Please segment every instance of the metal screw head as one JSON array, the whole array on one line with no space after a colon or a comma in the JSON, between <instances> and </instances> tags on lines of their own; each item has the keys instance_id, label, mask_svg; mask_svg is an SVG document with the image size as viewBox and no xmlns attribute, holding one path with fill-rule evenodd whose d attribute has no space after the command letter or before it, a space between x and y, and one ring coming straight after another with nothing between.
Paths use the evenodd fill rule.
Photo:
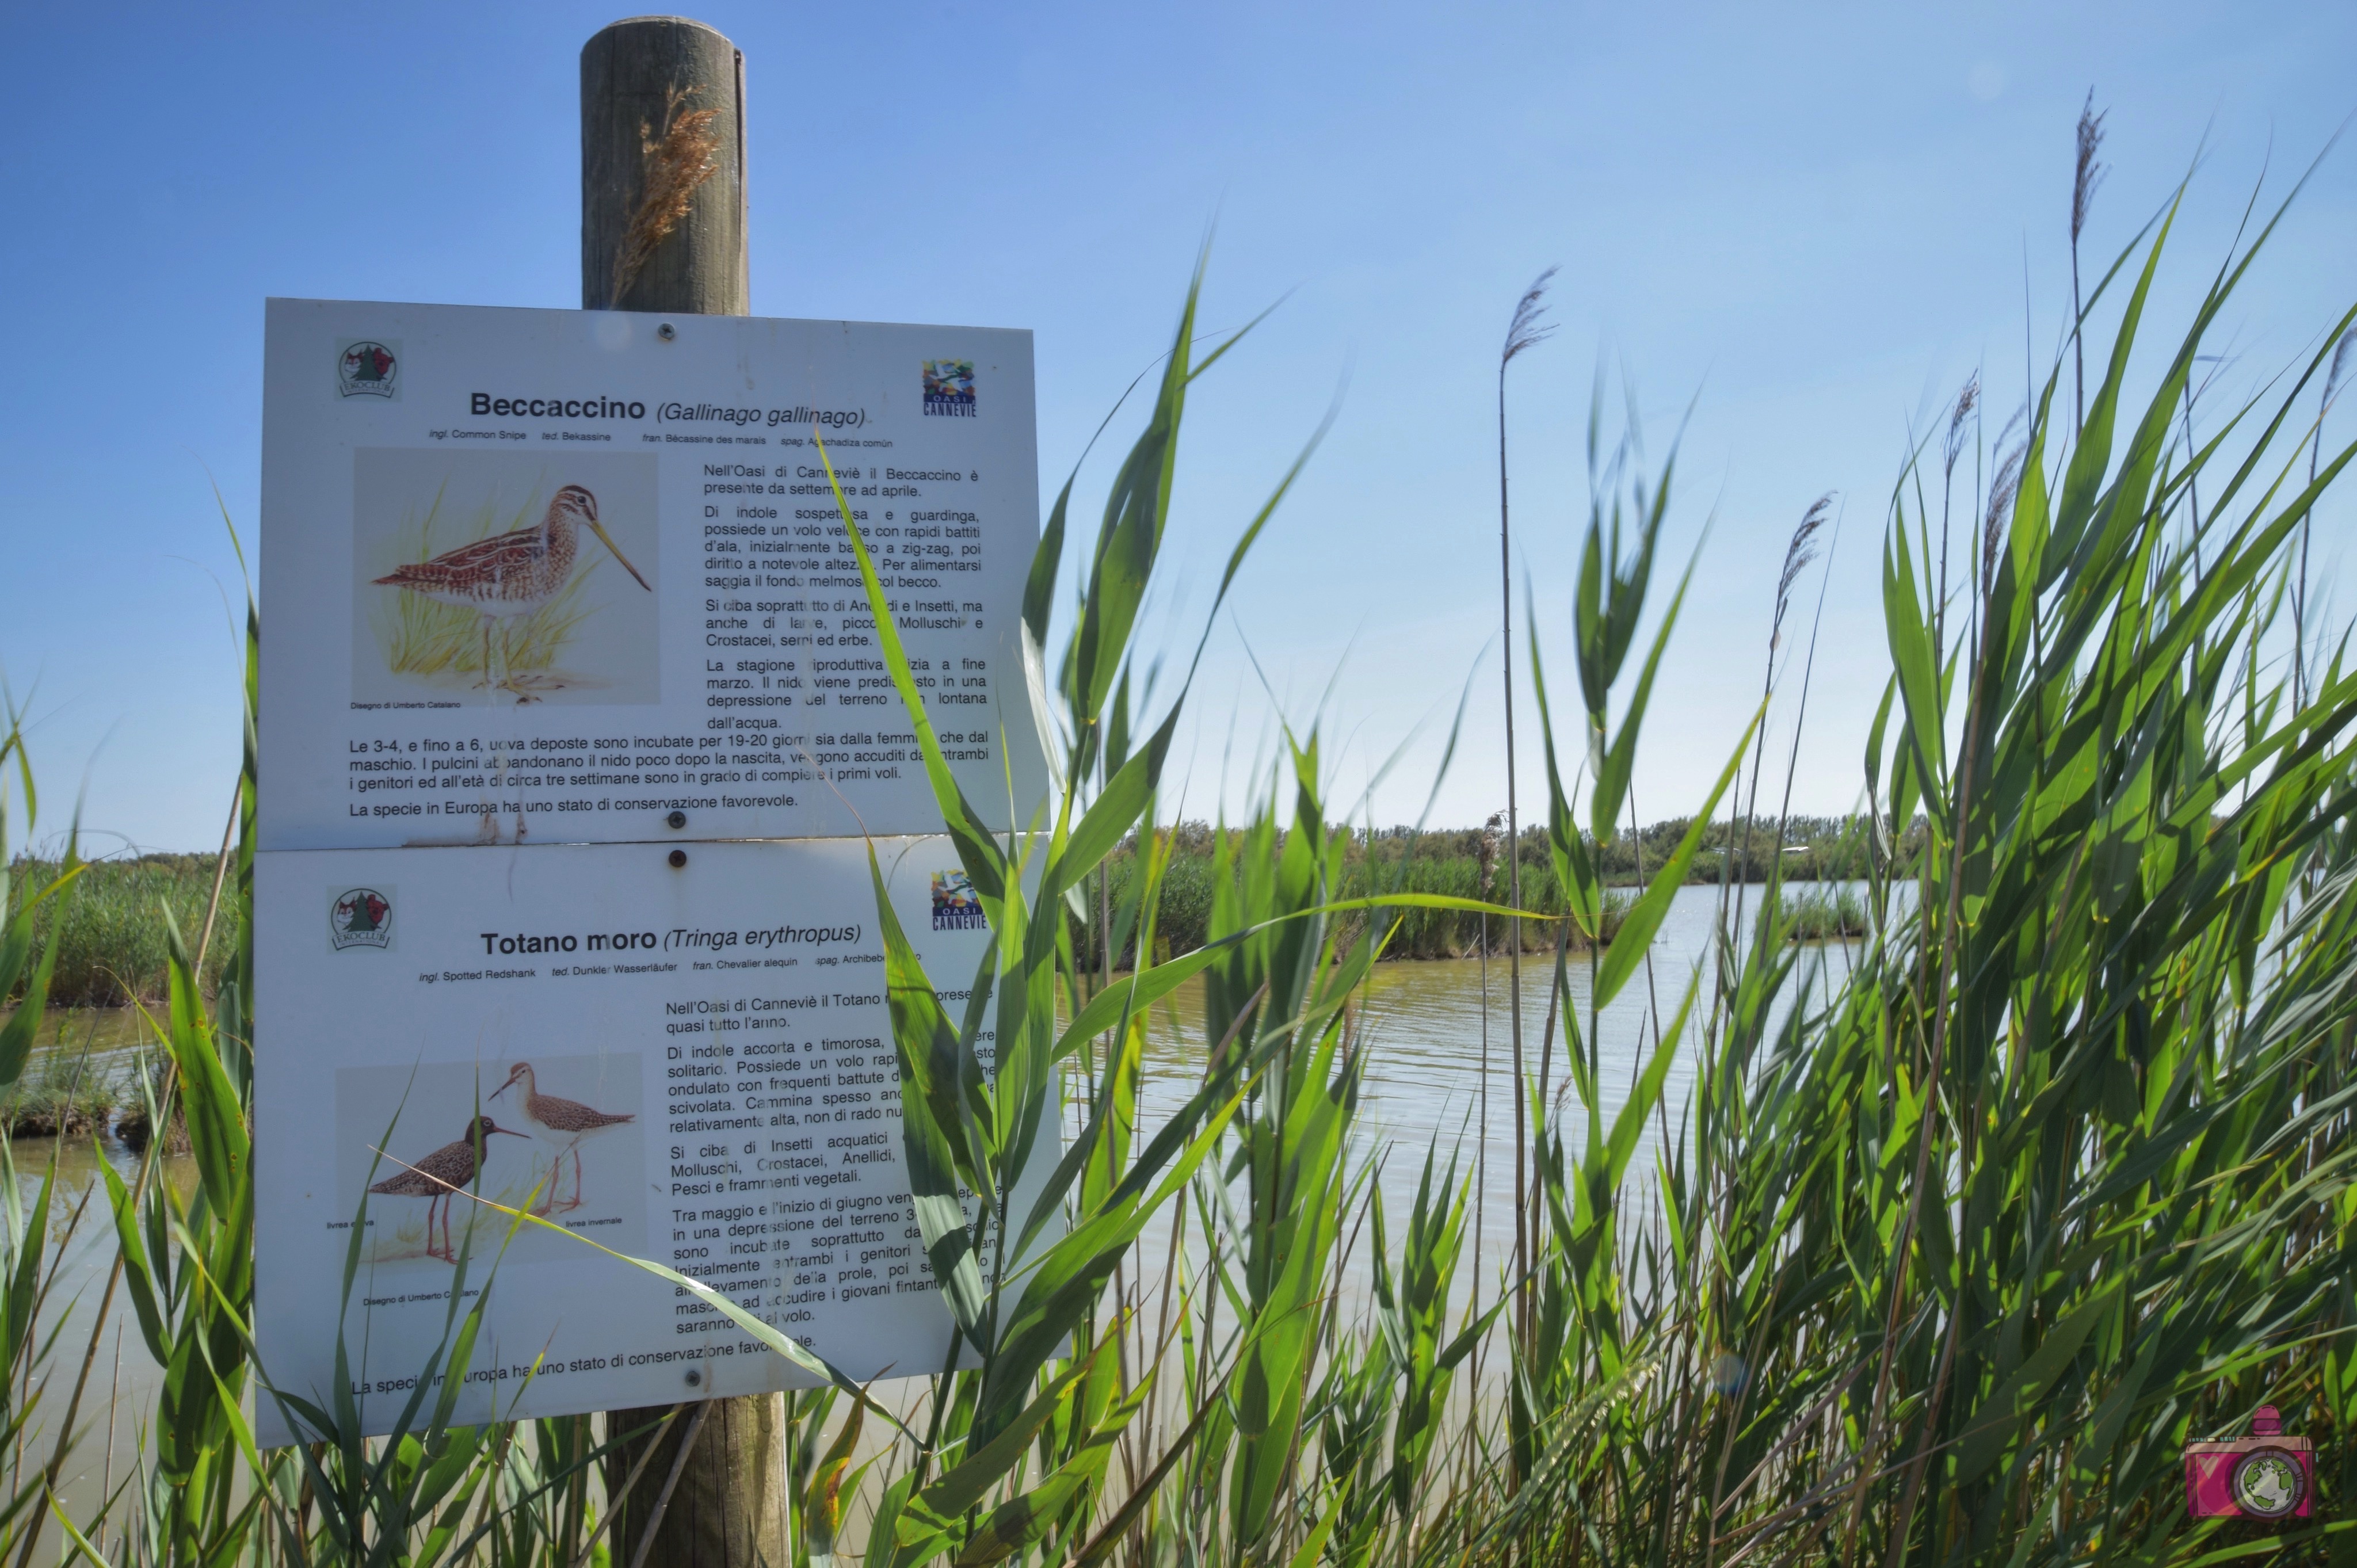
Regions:
<instances>
[{"instance_id":1,"label":"metal screw head","mask_svg":"<svg viewBox=\"0 0 2357 1568\"><path fill-rule=\"evenodd\" d=\"M688 856L683 849L675 849L670 852L668 858L669 865L674 868L683 867L687 863Z\"/></svg>"},{"instance_id":2,"label":"metal screw head","mask_svg":"<svg viewBox=\"0 0 2357 1568\"><path fill-rule=\"evenodd\" d=\"M673 340L676 336L676 330L673 324L666 322L660 324L656 329L656 335L661 340L668 342Z\"/></svg>"},{"instance_id":3,"label":"metal screw head","mask_svg":"<svg viewBox=\"0 0 2357 1568\"><path fill-rule=\"evenodd\" d=\"M683 811L674 810L668 813L666 820L668 826L674 831L685 828L687 819Z\"/></svg>"},{"instance_id":4,"label":"metal screw head","mask_svg":"<svg viewBox=\"0 0 2357 1568\"><path fill-rule=\"evenodd\" d=\"M702 1380L702 1375L699 1369L691 1369L685 1374L685 1381L691 1387L700 1386Z\"/></svg>"}]
</instances>

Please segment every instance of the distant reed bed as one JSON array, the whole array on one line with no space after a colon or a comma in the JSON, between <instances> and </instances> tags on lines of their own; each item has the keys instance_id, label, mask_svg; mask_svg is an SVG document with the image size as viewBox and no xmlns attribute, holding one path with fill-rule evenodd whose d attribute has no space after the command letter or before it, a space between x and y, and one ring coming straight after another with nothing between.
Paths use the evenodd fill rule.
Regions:
<instances>
[{"instance_id":1,"label":"distant reed bed","mask_svg":"<svg viewBox=\"0 0 2357 1568\"><path fill-rule=\"evenodd\" d=\"M47 901L32 914L33 941L45 947L54 932L59 942L48 1001L58 1007L119 1006L136 1001L159 1003L168 990L168 952L163 912L167 910L192 941L200 931L215 882L216 856L209 854L164 854L89 862L59 897ZM241 938L244 911L233 901L224 899L218 918L230 924L209 959L203 982L208 993L218 983L226 954ZM10 869L16 882L38 885L55 878L62 868L57 860L19 859ZM12 1004L21 997L24 983L21 978L4 999Z\"/></svg>"},{"instance_id":2,"label":"distant reed bed","mask_svg":"<svg viewBox=\"0 0 2357 1568\"><path fill-rule=\"evenodd\" d=\"M1505 906L1511 895L1500 829L1358 829L1335 823L1330 830L1342 848L1341 897L1361 897L1392 891L1438 895ZM1705 823L1684 879L1685 884L1857 881L1869 875L1873 823L1862 815L1846 818L1719 819ZM1544 918L1516 923L1453 908L1402 909L1382 955L1386 960L1449 959L1507 951L1510 925L1519 924L1524 952L1552 951L1566 908L1542 826L1524 831L1521 849L1522 909ZM1191 820L1157 831L1168 843L1160 875L1157 937L1168 952L1200 946L1209 929L1219 844L1223 836L1232 856L1247 832ZM1585 841L1607 884L1600 940L1609 944L1635 890L1657 874L1695 825L1691 818L1673 818L1599 844L1590 835ZM1854 892L1791 895L1812 936L1857 935L1864 930L1863 907ZM1141 863L1135 837L1115 850L1103 867L1107 902L1117 907L1132 889ZM1092 963L1102 956L1076 918L1073 932ZM1568 948L1583 951L1592 940L1584 929L1571 933ZM1114 956L1117 967L1135 961L1134 943Z\"/></svg>"}]
</instances>

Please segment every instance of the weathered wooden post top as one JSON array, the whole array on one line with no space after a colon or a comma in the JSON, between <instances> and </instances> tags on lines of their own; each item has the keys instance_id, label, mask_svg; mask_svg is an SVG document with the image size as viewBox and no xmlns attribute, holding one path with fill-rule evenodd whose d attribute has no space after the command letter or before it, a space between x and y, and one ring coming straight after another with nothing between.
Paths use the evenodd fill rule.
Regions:
<instances>
[{"instance_id":1,"label":"weathered wooden post top","mask_svg":"<svg viewBox=\"0 0 2357 1568\"><path fill-rule=\"evenodd\" d=\"M700 22L675 16L645 16L613 23L590 38L581 54L583 308L703 314L749 315L746 211L744 58L727 38Z\"/></svg>"}]
</instances>

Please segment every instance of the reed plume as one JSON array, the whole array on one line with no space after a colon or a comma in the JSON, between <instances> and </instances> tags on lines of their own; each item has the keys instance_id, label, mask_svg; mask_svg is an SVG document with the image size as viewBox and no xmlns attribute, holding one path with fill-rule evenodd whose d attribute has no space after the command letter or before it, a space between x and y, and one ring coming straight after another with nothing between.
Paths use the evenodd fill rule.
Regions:
<instances>
[{"instance_id":1,"label":"reed plume","mask_svg":"<svg viewBox=\"0 0 2357 1568\"><path fill-rule=\"evenodd\" d=\"M1834 499L1832 491L1825 493L1810 505L1791 536L1779 579L1770 644L1770 660L1781 644L1781 631L1789 608L1791 592L1802 573L1817 556L1816 537L1824 526Z\"/></svg>"},{"instance_id":2,"label":"reed plume","mask_svg":"<svg viewBox=\"0 0 2357 1568\"><path fill-rule=\"evenodd\" d=\"M1545 289L1559 268L1549 265L1523 293L1513 310L1499 361L1498 410L1501 584L1501 650L1505 727L1507 804L1507 855L1509 908L1518 912L1522 908L1519 865L1519 820L1516 796L1512 619L1512 564L1505 393L1507 371L1515 357L1554 334L1555 325L1543 323ZM1509 931L1509 1020L1515 1087L1516 1191L1516 1271L1523 1273L1526 1263L1525 1235L1528 1229L1527 1146L1520 961L1523 932L1516 922Z\"/></svg>"},{"instance_id":3,"label":"reed plume","mask_svg":"<svg viewBox=\"0 0 2357 1568\"><path fill-rule=\"evenodd\" d=\"M716 172L719 135L711 128L720 111L705 109L680 113L680 105L703 90L694 85L669 91L662 130L659 134L644 121L640 125L642 183L640 195L616 257L610 298L618 304L662 242L673 233L689 210L694 192Z\"/></svg>"},{"instance_id":4,"label":"reed plume","mask_svg":"<svg viewBox=\"0 0 2357 1568\"><path fill-rule=\"evenodd\" d=\"M1964 447L1964 433L1969 418L1978 409L1981 391L1979 375L1975 370L1968 378L1953 404L1948 429L1943 446L1943 465L1946 472L1952 476Z\"/></svg>"},{"instance_id":5,"label":"reed plume","mask_svg":"<svg viewBox=\"0 0 2357 1568\"><path fill-rule=\"evenodd\" d=\"M1809 506L1790 538L1778 582L1763 682L1762 711L1773 694L1776 676L1776 660L1794 585L1818 552L1814 542L1832 507L1833 492L1826 492ZM1734 889L1735 927L1739 928L1745 905L1752 847L1751 832L1757 814L1760 787L1764 769L1765 725L1756 731L1749 800L1746 806L1738 863L1742 879ZM1781 857L1781 840L1775 847ZM1727 886L1722 883L1722 904Z\"/></svg>"},{"instance_id":6,"label":"reed plume","mask_svg":"<svg viewBox=\"0 0 2357 1568\"><path fill-rule=\"evenodd\" d=\"M2093 111L2093 90L2091 86L2076 127L2076 155L2070 229L2073 309L2074 395L2078 425L2084 424L2083 351L2080 319L2083 313L2079 266L2079 245L2094 196L2107 171L2097 159L2104 136L2104 123L2108 112Z\"/></svg>"},{"instance_id":7,"label":"reed plume","mask_svg":"<svg viewBox=\"0 0 2357 1568\"><path fill-rule=\"evenodd\" d=\"M1522 352L1554 335L1558 324L1540 322L1548 308L1544 302L1547 286L1560 268L1550 265L1539 274L1517 303L1501 351L1501 371Z\"/></svg>"},{"instance_id":8,"label":"reed plume","mask_svg":"<svg viewBox=\"0 0 2357 1568\"><path fill-rule=\"evenodd\" d=\"M1980 563L1980 595L1984 601L1993 590L1996 563L2020 483L2028 446L2023 443L2013 446L2000 461L1990 489L1984 515Z\"/></svg>"}]
</instances>

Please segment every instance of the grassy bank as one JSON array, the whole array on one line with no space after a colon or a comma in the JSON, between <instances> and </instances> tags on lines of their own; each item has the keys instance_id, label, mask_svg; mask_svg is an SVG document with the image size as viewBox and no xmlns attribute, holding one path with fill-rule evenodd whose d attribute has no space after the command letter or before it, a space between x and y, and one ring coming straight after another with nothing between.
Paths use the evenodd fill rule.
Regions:
<instances>
[{"instance_id":1,"label":"grassy bank","mask_svg":"<svg viewBox=\"0 0 2357 1568\"><path fill-rule=\"evenodd\" d=\"M1821 941L1861 938L1869 933L1869 918L1866 901L1854 887L1845 886L1829 888L1806 888L1786 892L1781 913L1788 927L1791 941Z\"/></svg>"},{"instance_id":2,"label":"grassy bank","mask_svg":"<svg viewBox=\"0 0 2357 1568\"><path fill-rule=\"evenodd\" d=\"M1478 834L1434 834L1416 839L1369 836L1329 828L1341 860L1334 896L1345 900L1406 892L1508 906L1508 873L1498 845L1481 854ZM1200 949L1212 928L1217 896L1223 884L1232 897L1248 877L1242 857L1257 853L1275 860L1283 854L1283 834L1254 849L1248 829L1219 831L1201 823L1185 823L1161 833L1166 856L1156 887L1157 948L1164 956ZM1458 958L1506 950L1517 924L1525 952L1552 952L1559 927L1554 920L1516 922L1458 908L1420 907L1392 911L1397 924L1383 952L1390 959ZM1536 915L1561 917L1566 906L1553 869L1544 859L1523 866L1521 908ZM1103 907L1117 908L1137 897L1142 861L1134 839L1106 861ZM1099 958L1094 933L1075 924L1075 940L1088 964ZM1601 934L1607 942L1620 929L1617 914L1608 913ZM1135 958L1133 940L1116 956L1116 965L1128 968Z\"/></svg>"},{"instance_id":3,"label":"grassy bank","mask_svg":"<svg viewBox=\"0 0 2357 1568\"><path fill-rule=\"evenodd\" d=\"M0 1098L0 1122L12 1137L94 1134L109 1132L116 1110L138 1098L114 1069L74 1050L60 1048L47 1053Z\"/></svg>"},{"instance_id":4,"label":"grassy bank","mask_svg":"<svg viewBox=\"0 0 2357 1568\"><path fill-rule=\"evenodd\" d=\"M1403 1568L1406 1565L2166 1563L2339 1562L2341 1520L2189 1520L2181 1445L2244 1432L2262 1403L2314 1443L2329 1505L2357 1488L2357 1164L2349 1159L2357 1059L2357 675L2282 658L2300 530L2357 448L2306 448L2319 382L2355 310L2255 408L2204 414L2241 445L2179 444L2189 379L2244 272L2231 266L2125 398L2162 229L2106 284L2136 294L2115 342L2088 345L2084 408L2061 367L1972 486L1975 384L1897 486L1881 553L1891 679L1867 748L1856 860L1863 897L1794 893L1781 840L1694 977L1649 975L1642 956L1726 818L1787 782L1753 730L1727 736L1701 819L1646 847L1621 840L1652 660L1676 629L1652 566L1672 476L1608 460L1594 487L1568 664L1532 703L1549 785L1523 901L1571 933L1584 984L1555 993L1560 1031L1510 1042L1515 1203L1508 1256L1477 1252L1465 1150L1386 1151L1361 1125L1363 980L1390 946L1446 950L1501 913L1490 850L1338 830L1316 734L1299 734L1232 836L1153 832L1163 753L1189 695L1132 726L1133 632L1158 557L1185 399L1211 357L1188 306L1078 585L1059 585L1067 506L1051 514L1026 628L1045 648L1063 832L1028 845L968 830L956 846L996 934L985 974L931 974L884 918L911 1208L964 1365L899 1387L906 1425L887 1432L852 1388L791 1395L770 1456L790 1496L757 1545L773 1567ZM126 1489L68 1527L49 1511L67 1442L16 1443L0 1498L0 1549L106 1564L637 1563L661 1524L679 1464L630 1465L603 1415L461 1427L423 1396L392 1437L361 1437L347 1401L288 1411L309 1441L264 1455L243 1441L253 1387L251 967L240 918L192 958L169 953L162 1092L190 1132L195 1198L141 1171L105 1194L141 1350L167 1368ZM49 1197L1 1160L0 1273L18 1283L0 1320L0 1418L72 1434L91 1425L75 1377L102 1342L57 1343ZM1143 1124L1141 1010L1190 981L1202 985L1200 1078L1158 1126ZM1812 510L1776 586L1762 687L1792 703L1805 691L1786 618L1811 545ZM20 979L59 885L11 878L0 991ZM495 1291L453 1282L446 1388L464 1382ZM1608 1081L1598 1045L1613 1004L1642 1004L1650 1028L1633 1081ZM1890 912L1851 963L1811 984L1809 936L1844 933L1865 909ZM809 1362L747 1294L705 1296L754 1348ZM922 705L878 581L867 578L881 654L912 710ZM38 994L0 1033L0 1084L20 1079ZM1387 1209L1372 1165L1422 1154L1417 1195ZM705 1406L672 1409L645 1457L695 1441ZM231 895L251 911L253 778ZM1063 1160L1034 1162L1031 1138L1068 1121L1081 1129ZM1146 961L1099 990L1089 956L1135 948ZM944 821L981 820L947 783ZM1060 603L1089 635L1049 639Z\"/></svg>"},{"instance_id":5,"label":"grassy bank","mask_svg":"<svg viewBox=\"0 0 2357 1568\"><path fill-rule=\"evenodd\" d=\"M1598 935L1608 946L1636 892L1668 863L1691 833L1697 841L1682 877L1685 885L1717 885L1730 877L1748 886L1864 880L1871 871L1872 822L1863 815L1847 818L1716 818L1695 831L1692 818L1673 818L1598 844L1590 834L1583 841L1607 890ZM1502 832L1496 830L1359 830L1330 823L1328 832L1341 852L1338 898L1357 899L1395 892L1511 905ZM1225 875L1232 887L1243 872L1233 862L1247 840L1247 832L1190 821L1161 831L1168 859L1160 875L1157 933L1168 952L1185 952L1202 944L1210 928L1222 841L1230 861ZM1383 952L1387 960L1458 958L1508 950L1512 921L1457 908L1416 908L1392 911L1398 923ZM1525 952L1552 952L1566 907L1544 827L1525 830L1521 843L1521 909L1553 919L1519 925ZM1858 936L1865 930L1864 908L1854 890L1790 894L1806 940ZM1106 862L1105 906L1119 907L1134 891L1141 858L1134 838ZM1579 952L1595 944L1587 929L1574 929L1568 945ZM1074 938L1092 963L1096 948L1075 920ZM1126 968L1135 951L1125 945L1115 962ZM1282 833L1269 849L1281 854Z\"/></svg>"}]
</instances>

